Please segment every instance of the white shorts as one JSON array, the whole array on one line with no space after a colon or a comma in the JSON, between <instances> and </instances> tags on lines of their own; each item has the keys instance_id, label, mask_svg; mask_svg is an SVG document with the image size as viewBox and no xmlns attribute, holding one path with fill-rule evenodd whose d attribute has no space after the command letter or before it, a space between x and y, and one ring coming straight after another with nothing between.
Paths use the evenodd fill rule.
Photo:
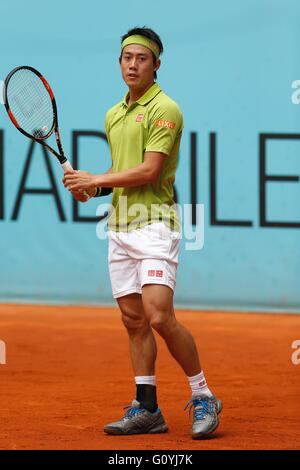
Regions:
<instances>
[{"instance_id":1,"label":"white shorts","mask_svg":"<svg viewBox=\"0 0 300 470\"><path fill-rule=\"evenodd\" d=\"M141 294L143 285L148 284L160 284L167 285L174 291L176 283L176 272L178 264L179 245L181 236L180 232L173 231L166 226L163 222L156 222L128 232L122 232L108 231L109 245L109 254L108 258L113 297L118 298L133 293L137 293Z\"/></svg>"}]
</instances>

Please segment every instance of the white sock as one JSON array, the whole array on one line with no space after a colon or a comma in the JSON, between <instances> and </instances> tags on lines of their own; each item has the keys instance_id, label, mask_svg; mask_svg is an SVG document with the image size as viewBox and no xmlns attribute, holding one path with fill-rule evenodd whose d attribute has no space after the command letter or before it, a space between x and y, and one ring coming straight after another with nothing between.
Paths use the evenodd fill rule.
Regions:
<instances>
[{"instance_id":1,"label":"white sock","mask_svg":"<svg viewBox=\"0 0 300 470\"><path fill-rule=\"evenodd\" d=\"M192 394L194 396L214 396L208 387L203 371L200 372L200 373L196 375L191 377L187 377L191 388Z\"/></svg>"},{"instance_id":2,"label":"white sock","mask_svg":"<svg viewBox=\"0 0 300 470\"><path fill-rule=\"evenodd\" d=\"M135 380L136 385L139 385L144 384L156 386L156 376L137 376L136 375Z\"/></svg>"}]
</instances>

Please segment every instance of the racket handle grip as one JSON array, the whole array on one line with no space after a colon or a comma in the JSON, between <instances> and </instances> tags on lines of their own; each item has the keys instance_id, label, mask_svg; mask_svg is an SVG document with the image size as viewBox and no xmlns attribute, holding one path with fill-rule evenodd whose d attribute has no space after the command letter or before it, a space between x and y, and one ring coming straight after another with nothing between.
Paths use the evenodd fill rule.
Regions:
<instances>
[{"instance_id":1,"label":"racket handle grip","mask_svg":"<svg viewBox=\"0 0 300 470\"><path fill-rule=\"evenodd\" d=\"M69 170L71 171L75 171L74 170L70 162L68 161L70 160L66 160L65 162L61 164L63 171L65 172ZM89 199L90 199L90 195L85 191L79 191L81 192Z\"/></svg>"},{"instance_id":2,"label":"racket handle grip","mask_svg":"<svg viewBox=\"0 0 300 470\"><path fill-rule=\"evenodd\" d=\"M70 160L66 160L65 162L61 164L62 168L64 172L69 171L67 170L73 171L73 168L70 162L68 161Z\"/></svg>"}]
</instances>

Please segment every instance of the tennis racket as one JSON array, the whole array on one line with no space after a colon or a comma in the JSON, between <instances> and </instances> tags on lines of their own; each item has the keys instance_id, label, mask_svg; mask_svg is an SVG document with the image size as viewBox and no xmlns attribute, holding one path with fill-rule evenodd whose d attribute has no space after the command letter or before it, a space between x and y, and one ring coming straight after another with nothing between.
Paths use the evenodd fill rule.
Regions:
<instances>
[{"instance_id":1,"label":"tennis racket","mask_svg":"<svg viewBox=\"0 0 300 470\"><path fill-rule=\"evenodd\" d=\"M9 117L12 122L19 131L27 137L39 143L56 156L64 171L73 170L72 166L66 157L61 142L58 124L57 108L55 98L52 89L42 74L32 67L28 66L19 66L12 70L5 79L3 89L3 101ZM45 142L54 132L58 151L56 151ZM88 196L87 192L83 191L84 195Z\"/></svg>"}]
</instances>

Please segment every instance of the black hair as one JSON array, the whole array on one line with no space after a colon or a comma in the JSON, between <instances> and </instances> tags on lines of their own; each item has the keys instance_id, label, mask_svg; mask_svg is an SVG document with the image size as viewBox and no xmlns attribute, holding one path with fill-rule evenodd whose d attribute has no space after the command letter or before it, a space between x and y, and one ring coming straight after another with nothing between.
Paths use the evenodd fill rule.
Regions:
<instances>
[{"instance_id":1,"label":"black hair","mask_svg":"<svg viewBox=\"0 0 300 470\"><path fill-rule=\"evenodd\" d=\"M159 49L159 53L162 54L164 49L163 46L162 42L159 36L155 31L150 28L149 28L145 26L141 27L135 27L129 30L126 34L121 37L121 43L130 36L135 35L140 35L152 40L156 43ZM152 51L153 61L155 64L157 60L155 56ZM156 80L157 76L156 70L154 73L154 80L155 78ZM121 61L122 54L121 52L120 59Z\"/></svg>"}]
</instances>

